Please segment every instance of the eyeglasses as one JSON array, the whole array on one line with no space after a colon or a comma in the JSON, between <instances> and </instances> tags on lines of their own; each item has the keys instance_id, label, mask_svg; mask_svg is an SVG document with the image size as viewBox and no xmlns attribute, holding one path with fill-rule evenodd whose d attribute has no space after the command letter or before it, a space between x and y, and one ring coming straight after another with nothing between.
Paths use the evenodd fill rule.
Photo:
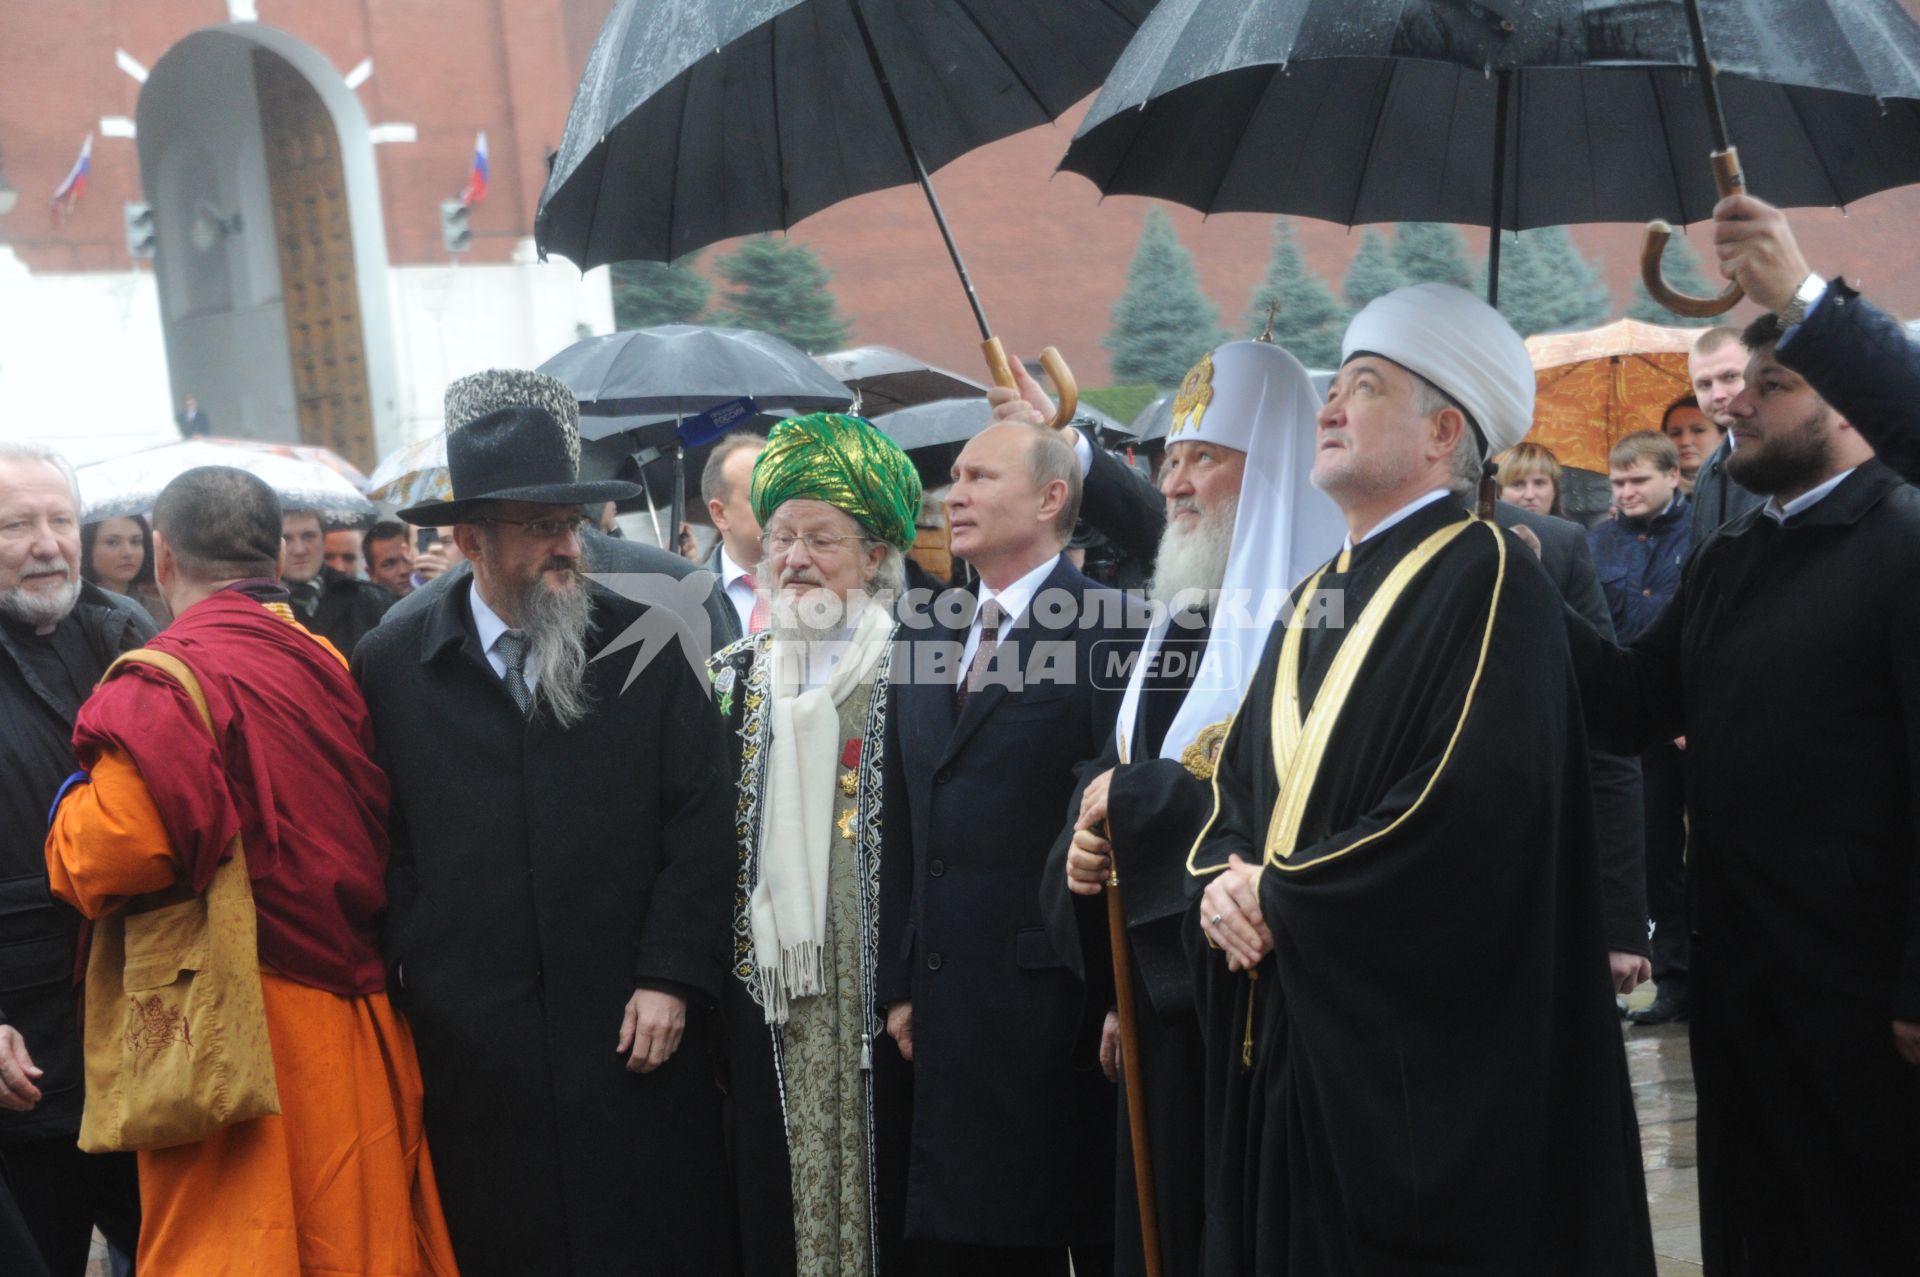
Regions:
<instances>
[{"instance_id":1,"label":"eyeglasses","mask_svg":"<svg viewBox=\"0 0 1920 1277\"><path fill-rule=\"evenodd\" d=\"M577 516L572 518L556 519L521 520L502 518L486 518L473 521L485 525L507 525L519 527L529 536L537 540L548 541L578 534L587 521Z\"/></svg>"},{"instance_id":2,"label":"eyeglasses","mask_svg":"<svg viewBox=\"0 0 1920 1277\"><path fill-rule=\"evenodd\" d=\"M798 543L804 543L810 555L817 557L835 552L840 547L849 543L867 544L871 538L855 535L836 536L812 533L801 535L782 532L764 534L762 540L765 550L774 555L783 557L789 554Z\"/></svg>"}]
</instances>

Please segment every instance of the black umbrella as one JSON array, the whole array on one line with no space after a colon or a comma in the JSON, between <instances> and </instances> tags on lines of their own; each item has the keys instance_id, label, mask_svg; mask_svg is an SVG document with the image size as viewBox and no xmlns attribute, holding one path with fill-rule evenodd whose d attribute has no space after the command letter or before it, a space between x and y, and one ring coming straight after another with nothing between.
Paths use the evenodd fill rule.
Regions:
<instances>
[{"instance_id":1,"label":"black umbrella","mask_svg":"<svg viewBox=\"0 0 1920 1277\"><path fill-rule=\"evenodd\" d=\"M872 419L904 407L940 400L984 395L986 388L968 377L929 364L890 346L870 345L813 357L816 363L856 393L859 415Z\"/></svg>"},{"instance_id":2,"label":"black umbrella","mask_svg":"<svg viewBox=\"0 0 1920 1277\"><path fill-rule=\"evenodd\" d=\"M991 423L992 410L984 398L966 398L935 401L899 409L876 420L873 424L895 442L911 459L926 489L943 486L951 481L951 467L967 441Z\"/></svg>"},{"instance_id":3,"label":"black umbrella","mask_svg":"<svg viewBox=\"0 0 1920 1277\"><path fill-rule=\"evenodd\" d=\"M1499 231L1584 222L1705 219L1718 199L1715 177L1699 160L1718 147L1682 0L1506 0L1168 0L1151 15L1118 63L1061 164L1106 192L1158 196L1202 210L1291 213L1347 224L1427 220L1491 226L1497 268ZM1920 177L1920 30L1895 0L1699 0L1702 29L1753 185L1778 205L1840 204Z\"/></svg>"},{"instance_id":4,"label":"black umbrella","mask_svg":"<svg viewBox=\"0 0 1920 1277\"><path fill-rule=\"evenodd\" d=\"M928 173L969 150L1053 119L1098 85L1154 0L623 0L619 0L590 55L536 218L536 236L542 252L557 251L585 268L626 259L667 261L729 236L782 228L850 196L917 181L925 193L974 312L997 384L1014 385L933 191ZM1056 354L1049 362L1070 411L1071 378Z\"/></svg>"}]
</instances>

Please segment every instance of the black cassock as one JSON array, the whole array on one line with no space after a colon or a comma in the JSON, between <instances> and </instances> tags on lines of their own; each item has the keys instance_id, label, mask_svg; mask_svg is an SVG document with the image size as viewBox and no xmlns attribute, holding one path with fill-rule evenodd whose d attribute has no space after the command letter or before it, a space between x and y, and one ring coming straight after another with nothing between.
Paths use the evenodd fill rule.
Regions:
<instances>
[{"instance_id":1,"label":"black cassock","mask_svg":"<svg viewBox=\"0 0 1920 1277\"><path fill-rule=\"evenodd\" d=\"M1704 1261L1715 1276L1920 1273L1920 1072L1896 1056L1891 1021L1920 1019L1920 495L1874 460L1783 526L1756 509L1728 524L1689 560L1676 599L1625 652L1571 623L1574 654L1596 733L1615 745L1684 733L1691 834L1692 1058L1699 1099L1699 1171Z\"/></svg>"},{"instance_id":2,"label":"black cassock","mask_svg":"<svg viewBox=\"0 0 1920 1277\"><path fill-rule=\"evenodd\" d=\"M1341 590L1344 625L1300 629L1297 655L1277 627L1232 729L1215 778L1216 812L1193 855L1198 888L1234 853L1265 867L1259 896L1276 949L1253 973L1232 973L1187 916L1208 1048L1206 1273L1301 1277L1412 1272L1617 1277L1654 1271L1638 1142L1602 935L1583 720L1560 626L1561 601L1530 552L1444 497L1363 543L1319 579L1320 591ZM1282 657L1295 657L1299 707L1288 720ZM1330 614L1310 599L1300 614L1309 624ZM1287 761L1289 785L1276 780L1276 745ZM1363 610L1398 597L1382 619ZM1288 794L1304 805L1274 810Z\"/></svg>"},{"instance_id":3,"label":"black cassock","mask_svg":"<svg viewBox=\"0 0 1920 1277\"><path fill-rule=\"evenodd\" d=\"M1121 895L1134 965L1133 985L1164 1272L1190 1273L1198 1261L1202 1219L1204 1049L1182 931L1187 902L1186 854L1211 808L1210 788L1179 762L1157 756L1205 655L1211 632L1203 615L1189 611L1176 615L1149 671L1128 734L1128 762L1122 762L1118 737L1110 737L1105 752L1080 768L1082 779L1069 804L1067 823L1050 856L1041 891L1042 909L1059 952L1087 978L1090 999L1110 998L1114 971L1098 955L1106 931L1083 937L1076 897L1065 888L1065 863L1086 782L1112 769L1108 792L1108 825L1122 877ZM1116 1114L1115 1273L1122 1277L1145 1272L1128 1108L1123 1087Z\"/></svg>"}]
</instances>

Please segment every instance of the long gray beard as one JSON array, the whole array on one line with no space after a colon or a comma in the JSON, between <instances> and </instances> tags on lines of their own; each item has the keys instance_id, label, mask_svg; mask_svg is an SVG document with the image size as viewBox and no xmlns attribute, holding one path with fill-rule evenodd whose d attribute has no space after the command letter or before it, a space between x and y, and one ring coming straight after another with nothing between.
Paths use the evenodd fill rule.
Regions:
<instances>
[{"instance_id":1,"label":"long gray beard","mask_svg":"<svg viewBox=\"0 0 1920 1277\"><path fill-rule=\"evenodd\" d=\"M561 729L569 728L585 717L593 700L585 685L584 671L588 661L587 639L591 618L591 601L584 582L576 581L574 588L563 592L552 589L542 577L528 590L521 607L522 629L528 639L530 653L536 658L539 675L535 693L535 704L544 707Z\"/></svg>"},{"instance_id":2,"label":"long gray beard","mask_svg":"<svg viewBox=\"0 0 1920 1277\"><path fill-rule=\"evenodd\" d=\"M1170 521L1161 539L1148 597L1168 607L1201 605L1222 588L1232 545L1237 512L1237 500L1204 514L1194 527L1178 521Z\"/></svg>"},{"instance_id":3,"label":"long gray beard","mask_svg":"<svg viewBox=\"0 0 1920 1277\"><path fill-rule=\"evenodd\" d=\"M81 587L79 579L75 576L53 595L30 592L22 586L0 593L0 614L20 625L36 629L56 625L72 611L77 602ZM64 562L32 560L23 566L23 574L68 567Z\"/></svg>"}]
</instances>

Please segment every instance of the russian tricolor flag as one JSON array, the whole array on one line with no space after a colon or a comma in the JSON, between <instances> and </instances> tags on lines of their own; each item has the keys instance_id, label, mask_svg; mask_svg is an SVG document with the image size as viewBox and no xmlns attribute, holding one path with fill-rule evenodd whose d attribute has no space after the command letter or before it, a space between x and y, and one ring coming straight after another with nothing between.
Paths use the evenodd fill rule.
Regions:
<instances>
[{"instance_id":1,"label":"russian tricolor flag","mask_svg":"<svg viewBox=\"0 0 1920 1277\"><path fill-rule=\"evenodd\" d=\"M463 205L471 206L483 201L487 190L489 174L488 144L485 132L481 131L477 133L472 165L467 183L460 196L460 200Z\"/></svg>"},{"instance_id":2,"label":"russian tricolor flag","mask_svg":"<svg viewBox=\"0 0 1920 1277\"><path fill-rule=\"evenodd\" d=\"M90 159L93 136L91 131L87 136L73 166L53 194L49 204L57 219L65 213L71 212L85 191L90 167Z\"/></svg>"}]
</instances>

